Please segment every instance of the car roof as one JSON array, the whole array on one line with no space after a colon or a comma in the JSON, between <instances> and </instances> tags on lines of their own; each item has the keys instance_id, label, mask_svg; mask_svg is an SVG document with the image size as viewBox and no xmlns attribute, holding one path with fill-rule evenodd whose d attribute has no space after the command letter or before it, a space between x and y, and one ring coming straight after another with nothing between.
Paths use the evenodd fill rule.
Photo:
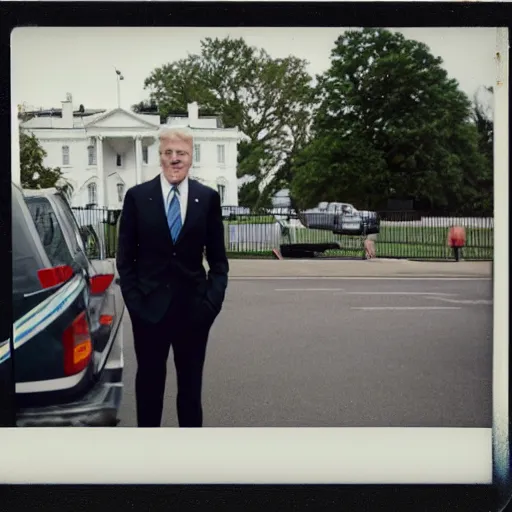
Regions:
<instances>
[{"instance_id":1,"label":"car roof","mask_svg":"<svg viewBox=\"0 0 512 512\"><path fill-rule=\"evenodd\" d=\"M22 188L22 192L25 197L44 197L53 195L57 195L59 192L56 188L36 189L28 189Z\"/></svg>"}]
</instances>

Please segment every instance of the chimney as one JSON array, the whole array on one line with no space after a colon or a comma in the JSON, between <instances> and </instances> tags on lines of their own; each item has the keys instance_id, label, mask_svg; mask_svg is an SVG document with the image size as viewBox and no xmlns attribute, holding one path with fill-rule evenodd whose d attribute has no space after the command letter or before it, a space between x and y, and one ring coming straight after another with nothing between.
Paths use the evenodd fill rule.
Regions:
<instances>
[{"instance_id":1,"label":"chimney","mask_svg":"<svg viewBox=\"0 0 512 512\"><path fill-rule=\"evenodd\" d=\"M69 92L66 95L66 100L61 102L62 104L62 127L71 128L73 127L73 109L72 96Z\"/></svg>"},{"instance_id":2,"label":"chimney","mask_svg":"<svg viewBox=\"0 0 512 512\"><path fill-rule=\"evenodd\" d=\"M189 103L187 106L188 112L188 116L190 127L193 123L198 120L198 106L197 102L192 102L194 103Z\"/></svg>"}]
</instances>

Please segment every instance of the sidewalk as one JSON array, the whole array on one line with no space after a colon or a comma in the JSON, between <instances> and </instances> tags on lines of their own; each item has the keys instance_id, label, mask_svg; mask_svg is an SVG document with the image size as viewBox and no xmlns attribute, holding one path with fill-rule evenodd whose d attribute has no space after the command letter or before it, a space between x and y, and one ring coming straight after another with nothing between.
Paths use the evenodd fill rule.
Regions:
<instances>
[{"instance_id":1,"label":"sidewalk","mask_svg":"<svg viewBox=\"0 0 512 512\"><path fill-rule=\"evenodd\" d=\"M394 277L419 277L492 278L492 262L423 262L404 260L389 260L383 259L365 260L271 260L245 259L229 259L230 269L229 278L256 277ZM208 268L206 260L203 265Z\"/></svg>"},{"instance_id":2,"label":"sidewalk","mask_svg":"<svg viewBox=\"0 0 512 512\"><path fill-rule=\"evenodd\" d=\"M423 262L404 260L389 260L383 259L361 260L274 260L231 259L229 277L236 277L484 277L488 278L492 277L492 262Z\"/></svg>"}]
</instances>

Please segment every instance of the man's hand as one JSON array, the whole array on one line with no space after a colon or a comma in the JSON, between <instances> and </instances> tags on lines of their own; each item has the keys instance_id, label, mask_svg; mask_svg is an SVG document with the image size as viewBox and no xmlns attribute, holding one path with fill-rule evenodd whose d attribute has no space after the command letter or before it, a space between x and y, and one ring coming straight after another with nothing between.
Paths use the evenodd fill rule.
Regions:
<instances>
[{"instance_id":1,"label":"man's hand","mask_svg":"<svg viewBox=\"0 0 512 512\"><path fill-rule=\"evenodd\" d=\"M207 230L206 251L206 258L209 267L208 274L208 286L205 300L205 305L213 314L213 321L220 311L222 307L228 282L229 265L225 249L224 234L224 228L220 198L218 193L214 191L207 216L208 220Z\"/></svg>"},{"instance_id":2,"label":"man's hand","mask_svg":"<svg viewBox=\"0 0 512 512\"><path fill-rule=\"evenodd\" d=\"M136 309L143 297L137 287L137 246L138 242L137 229L137 215L135 201L129 188L125 196L120 221L118 239L118 246L116 260L117 269L119 273L121 290L126 304L129 309Z\"/></svg>"}]
</instances>

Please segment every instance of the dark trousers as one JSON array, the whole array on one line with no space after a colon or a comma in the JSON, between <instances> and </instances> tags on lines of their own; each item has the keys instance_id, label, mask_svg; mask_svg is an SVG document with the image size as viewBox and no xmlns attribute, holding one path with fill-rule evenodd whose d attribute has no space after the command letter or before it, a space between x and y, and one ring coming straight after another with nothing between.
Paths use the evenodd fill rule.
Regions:
<instances>
[{"instance_id":1,"label":"dark trousers","mask_svg":"<svg viewBox=\"0 0 512 512\"><path fill-rule=\"evenodd\" d=\"M457 246L453 246L452 249L453 249L454 257L457 262L460 260L461 251L461 247Z\"/></svg>"},{"instance_id":2,"label":"dark trousers","mask_svg":"<svg viewBox=\"0 0 512 512\"><path fill-rule=\"evenodd\" d=\"M132 315L132 320L135 352L138 365L135 384L138 427L160 427L163 407L166 378L166 370L169 352L172 345L177 379L177 414L180 427L202 427L203 417L201 399L203 369L209 330L196 324L185 309L171 306L165 317L155 325Z\"/></svg>"}]
</instances>

